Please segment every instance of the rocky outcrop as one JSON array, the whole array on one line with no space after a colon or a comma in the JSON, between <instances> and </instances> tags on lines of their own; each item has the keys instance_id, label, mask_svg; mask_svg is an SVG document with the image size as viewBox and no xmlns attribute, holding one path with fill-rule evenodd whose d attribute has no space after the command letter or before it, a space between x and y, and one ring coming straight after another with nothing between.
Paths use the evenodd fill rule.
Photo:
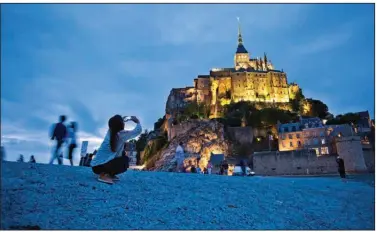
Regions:
<instances>
[{"instance_id":1,"label":"rocky outcrop","mask_svg":"<svg viewBox=\"0 0 377 232\"><path fill-rule=\"evenodd\" d=\"M202 169L206 166L210 158L211 153L218 154L224 154L226 157L229 153L229 147L230 143L224 137L224 126L220 123L214 120L192 120L185 123L190 123L192 126L186 133L178 135L171 140L168 147L162 151L160 159L156 161L155 166L152 170L167 171L176 167L175 160L175 151L179 143L182 141L185 152L185 159L184 163L187 165L190 161L196 161L197 157L201 157L199 165Z\"/></svg>"}]
</instances>

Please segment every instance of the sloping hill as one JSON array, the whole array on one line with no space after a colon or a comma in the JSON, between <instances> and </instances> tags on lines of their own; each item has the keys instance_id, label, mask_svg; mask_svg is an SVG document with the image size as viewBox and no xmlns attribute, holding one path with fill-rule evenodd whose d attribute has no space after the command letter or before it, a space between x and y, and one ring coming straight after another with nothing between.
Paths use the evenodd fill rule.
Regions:
<instances>
[{"instance_id":1,"label":"sloping hill","mask_svg":"<svg viewBox=\"0 0 377 232\"><path fill-rule=\"evenodd\" d=\"M21 163L3 162L1 168L1 228L6 229L11 227L30 226L38 226L42 229L116 229L120 230L147 229L239 229L247 230L256 229L374 229L374 187L362 182L349 181L344 183L338 178L235 177L153 172L128 172L120 176L121 181L112 186L97 182L90 168Z\"/></svg>"}]
</instances>

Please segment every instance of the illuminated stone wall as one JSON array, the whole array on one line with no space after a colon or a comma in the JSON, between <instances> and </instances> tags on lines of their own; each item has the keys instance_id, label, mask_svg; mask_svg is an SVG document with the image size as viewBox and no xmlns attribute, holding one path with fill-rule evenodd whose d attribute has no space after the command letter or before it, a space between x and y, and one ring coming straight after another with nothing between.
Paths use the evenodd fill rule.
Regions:
<instances>
[{"instance_id":1,"label":"illuminated stone wall","mask_svg":"<svg viewBox=\"0 0 377 232\"><path fill-rule=\"evenodd\" d=\"M323 174L338 173L338 167L336 161L336 155L332 155L324 156L317 157L314 151L300 150L302 151L270 152L264 152L254 153L253 158L254 171L258 175L304 175Z\"/></svg>"}]
</instances>

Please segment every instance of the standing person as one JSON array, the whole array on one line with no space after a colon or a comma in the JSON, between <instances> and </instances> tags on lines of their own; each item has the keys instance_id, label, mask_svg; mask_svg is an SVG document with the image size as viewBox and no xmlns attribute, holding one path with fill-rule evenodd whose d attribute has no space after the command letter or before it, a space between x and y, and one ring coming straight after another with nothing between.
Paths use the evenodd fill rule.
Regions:
<instances>
[{"instance_id":1,"label":"standing person","mask_svg":"<svg viewBox=\"0 0 377 232\"><path fill-rule=\"evenodd\" d=\"M228 163L225 159L223 162L223 166L222 164L223 168L223 173L224 175L228 175L228 171L229 167Z\"/></svg>"},{"instance_id":2,"label":"standing person","mask_svg":"<svg viewBox=\"0 0 377 232\"><path fill-rule=\"evenodd\" d=\"M34 155L31 155L29 162L30 163L36 163L36 161Z\"/></svg>"},{"instance_id":3,"label":"standing person","mask_svg":"<svg viewBox=\"0 0 377 232\"><path fill-rule=\"evenodd\" d=\"M175 156L177 164L177 172L181 172L182 170L184 159L184 153L183 144L184 143L180 142L176 149L176 153Z\"/></svg>"},{"instance_id":4,"label":"standing person","mask_svg":"<svg viewBox=\"0 0 377 232\"><path fill-rule=\"evenodd\" d=\"M92 169L95 174L99 175L98 181L110 184L112 184L120 179L116 175L120 174L125 172L129 166L129 161L128 157L122 155L125 142L130 139L132 139L139 135L142 131L142 128L138 119L134 115L130 119L126 119L129 117L123 117L119 115L116 115L109 119L108 123L109 129L101 145L96 154L91 162ZM124 130L125 124L127 120L130 120L137 124L133 130Z\"/></svg>"},{"instance_id":5,"label":"standing person","mask_svg":"<svg viewBox=\"0 0 377 232\"><path fill-rule=\"evenodd\" d=\"M338 156L336 160L336 161L338 164L338 171L340 175L340 176L342 179L346 178L345 169L344 160Z\"/></svg>"},{"instance_id":6,"label":"standing person","mask_svg":"<svg viewBox=\"0 0 377 232\"><path fill-rule=\"evenodd\" d=\"M207 165L207 170L209 175L210 175L212 171L212 167L213 167L211 162L209 161Z\"/></svg>"},{"instance_id":7,"label":"standing person","mask_svg":"<svg viewBox=\"0 0 377 232\"><path fill-rule=\"evenodd\" d=\"M57 142L55 150L53 153L49 163L52 164L56 158L57 160L58 158L58 163L61 164L62 164L62 160L59 152L65 140L67 133L67 129L64 123L66 119L66 116L62 115L61 114L59 123L55 124L55 126L53 130L53 134L52 135L51 140L56 140Z\"/></svg>"},{"instance_id":8,"label":"standing person","mask_svg":"<svg viewBox=\"0 0 377 232\"><path fill-rule=\"evenodd\" d=\"M242 175L245 176L246 176L246 165L244 160L241 160L240 162L240 166L242 171Z\"/></svg>"},{"instance_id":9,"label":"standing person","mask_svg":"<svg viewBox=\"0 0 377 232\"><path fill-rule=\"evenodd\" d=\"M68 158L70 162L71 166L73 166L73 152L74 150L77 146L76 134L77 128L77 123L72 121L68 129Z\"/></svg>"},{"instance_id":10,"label":"standing person","mask_svg":"<svg viewBox=\"0 0 377 232\"><path fill-rule=\"evenodd\" d=\"M17 162L24 162L24 156L21 154L20 153L19 160L18 158Z\"/></svg>"}]
</instances>

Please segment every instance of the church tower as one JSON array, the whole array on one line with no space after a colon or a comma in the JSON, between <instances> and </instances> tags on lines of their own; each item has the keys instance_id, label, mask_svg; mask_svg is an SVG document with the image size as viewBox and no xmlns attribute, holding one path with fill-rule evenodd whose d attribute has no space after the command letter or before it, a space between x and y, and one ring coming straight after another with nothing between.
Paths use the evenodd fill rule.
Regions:
<instances>
[{"instance_id":1,"label":"church tower","mask_svg":"<svg viewBox=\"0 0 377 232\"><path fill-rule=\"evenodd\" d=\"M243 41L241 31L240 21L238 17L237 16L238 24L238 45L235 56L234 57L234 61L235 69L238 70L241 68L246 69L249 67L249 54L245 47L244 48Z\"/></svg>"}]
</instances>

